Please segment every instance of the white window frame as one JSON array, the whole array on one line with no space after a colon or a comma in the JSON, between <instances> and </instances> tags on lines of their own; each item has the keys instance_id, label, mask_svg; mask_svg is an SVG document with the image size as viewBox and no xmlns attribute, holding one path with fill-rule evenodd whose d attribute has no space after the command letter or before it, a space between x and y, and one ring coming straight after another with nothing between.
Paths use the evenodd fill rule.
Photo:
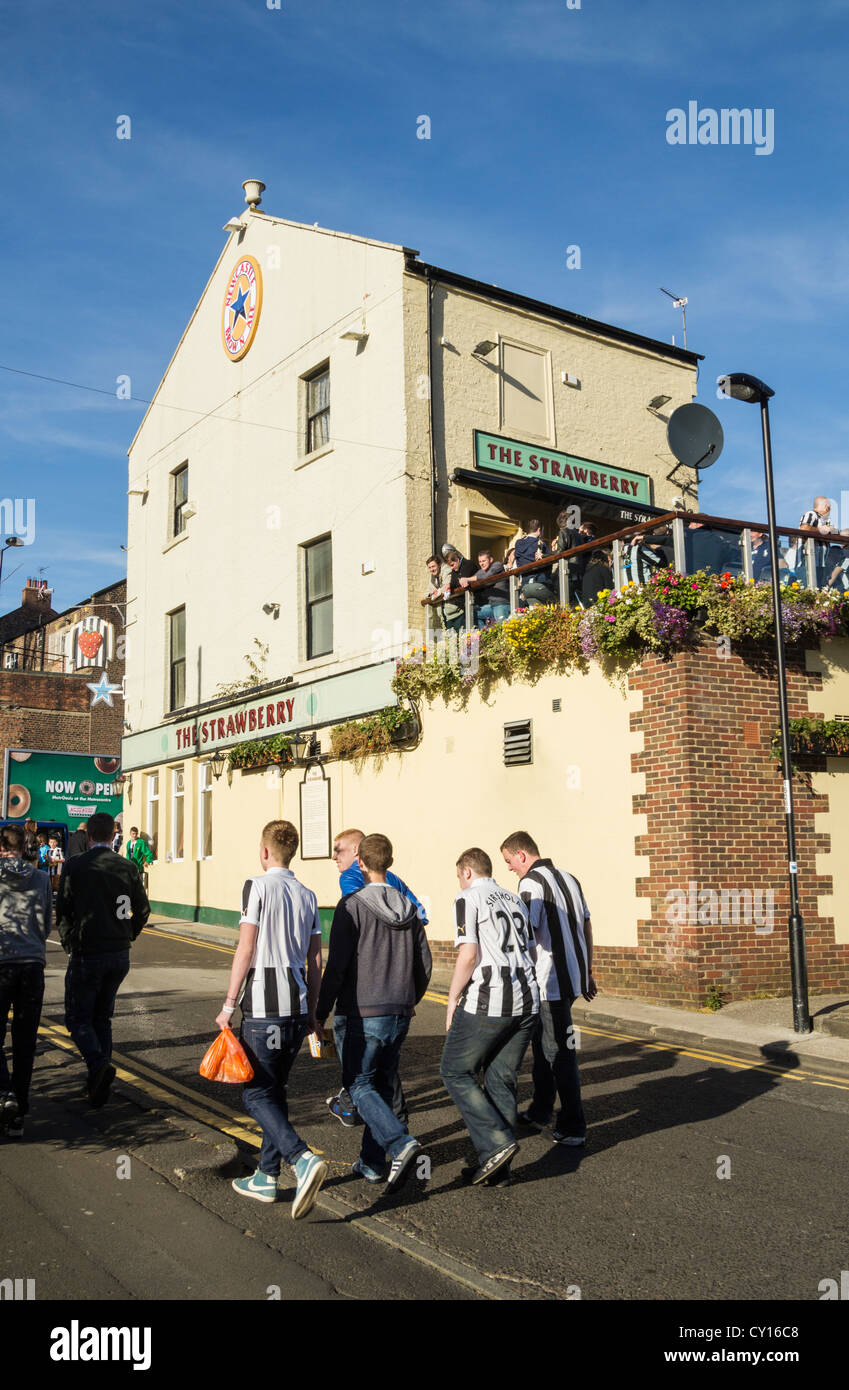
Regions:
<instances>
[{"instance_id":1,"label":"white window frame","mask_svg":"<svg viewBox=\"0 0 849 1390\"><path fill-rule=\"evenodd\" d=\"M212 850L208 855L204 853L207 825L210 831L213 831L212 805L213 777L211 763L202 761L199 765L198 786L198 851L197 856L199 860L212 859Z\"/></svg>"},{"instance_id":2,"label":"white window frame","mask_svg":"<svg viewBox=\"0 0 849 1390\"><path fill-rule=\"evenodd\" d=\"M172 862L184 862L185 856L186 812L185 789L185 781L186 765L182 764L171 768L171 796L170 853ZM182 808L183 854L177 855L177 802L182 801ZM178 792L178 780L182 776L182 790Z\"/></svg>"},{"instance_id":3,"label":"white window frame","mask_svg":"<svg viewBox=\"0 0 849 1390\"><path fill-rule=\"evenodd\" d=\"M161 835L160 813L159 772L147 774L145 790L145 818L144 831L156 860L159 856L158 852ZM154 837L152 825L151 807L154 803L157 807L156 824L156 832ZM151 790L155 784L156 792Z\"/></svg>"}]
</instances>

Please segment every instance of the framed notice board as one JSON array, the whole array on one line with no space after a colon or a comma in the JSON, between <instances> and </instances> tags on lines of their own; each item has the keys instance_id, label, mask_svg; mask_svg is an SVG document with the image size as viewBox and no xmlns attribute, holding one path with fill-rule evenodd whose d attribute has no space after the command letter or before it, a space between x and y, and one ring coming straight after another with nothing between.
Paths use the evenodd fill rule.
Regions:
<instances>
[{"instance_id":1,"label":"framed notice board","mask_svg":"<svg viewBox=\"0 0 849 1390\"><path fill-rule=\"evenodd\" d=\"M331 858L332 845L331 828L330 784L321 765L317 764L309 767L300 786L300 857L304 860Z\"/></svg>"}]
</instances>

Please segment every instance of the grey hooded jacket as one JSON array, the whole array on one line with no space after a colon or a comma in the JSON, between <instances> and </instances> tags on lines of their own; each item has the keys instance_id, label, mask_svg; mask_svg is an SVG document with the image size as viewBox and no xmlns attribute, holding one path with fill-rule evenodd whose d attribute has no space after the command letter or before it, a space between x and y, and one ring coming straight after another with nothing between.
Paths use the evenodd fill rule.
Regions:
<instances>
[{"instance_id":1,"label":"grey hooded jacket","mask_svg":"<svg viewBox=\"0 0 849 1390\"><path fill-rule=\"evenodd\" d=\"M386 883L370 883L358 891L343 898L336 908L331 929L328 959L315 1014L323 1021L335 1005L338 1014L350 1017L411 1016L416 1005L425 993L432 972L432 958L423 926L415 907L400 891Z\"/></svg>"},{"instance_id":2,"label":"grey hooded jacket","mask_svg":"<svg viewBox=\"0 0 849 1390\"><path fill-rule=\"evenodd\" d=\"M45 942L51 931L52 899L48 875L21 858L0 856L0 964L44 961L46 956Z\"/></svg>"}]
</instances>

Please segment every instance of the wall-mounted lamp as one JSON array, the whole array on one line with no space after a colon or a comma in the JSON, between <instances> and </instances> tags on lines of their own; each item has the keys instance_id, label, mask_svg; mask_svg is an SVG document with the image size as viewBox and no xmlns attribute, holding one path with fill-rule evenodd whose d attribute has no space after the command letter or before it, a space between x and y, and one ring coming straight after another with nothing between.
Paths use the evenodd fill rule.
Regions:
<instances>
[{"instance_id":1,"label":"wall-mounted lamp","mask_svg":"<svg viewBox=\"0 0 849 1390\"><path fill-rule=\"evenodd\" d=\"M207 760L216 781L220 780L228 761L223 752L218 751Z\"/></svg>"},{"instance_id":2,"label":"wall-mounted lamp","mask_svg":"<svg viewBox=\"0 0 849 1390\"><path fill-rule=\"evenodd\" d=\"M314 731L296 733L289 744L293 762L297 765L306 765L312 761L321 759L321 746Z\"/></svg>"},{"instance_id":3,"label":"wall-mounted lamp","mask_svg":"<svg viewBox=\"0 0 849 1390\"><path fill-rule=\"evenodd\" d=\"M660 394L652 398L652 399L648 404L647 409L652 410L657 410L670 402L671 398L669 395Z\"/></svg>"},{"instance_id":4,"label":"wall-mounted lamp","mask_svg":"<svg viewBox=\"0 0 849 1390\"><path fill-rule=\"evenodd\" d=\"M263 605L262 611L266 614L270 615L275 619L279 618L280 612L280 604L278 603L270 602Z\"/></svg>"},{"instance_id":5,"label":"wall-mounted lamp","mask_svg":"<svg viewBox=\"0 0 849 1390\"><path fill-rule=\"evenodd\" d=\"M484 359L497 348L498 344L491 340L482 340L472 351L472 356Z\"/></svg>"}]
</instances>

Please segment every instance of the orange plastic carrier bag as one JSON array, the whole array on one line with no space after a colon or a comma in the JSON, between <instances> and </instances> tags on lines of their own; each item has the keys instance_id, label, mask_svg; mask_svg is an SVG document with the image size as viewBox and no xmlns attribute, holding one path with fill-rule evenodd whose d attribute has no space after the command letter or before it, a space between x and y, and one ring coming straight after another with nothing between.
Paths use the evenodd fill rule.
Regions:
<instances>
[{"instance_id":1,"label":"orange plastic carrier bag","mask_svg":"<svg viewBox=\"0 0 849 1390\"><path fill-rule=\"evenodd\" d=\"M242 1083L251 1080L254 1074L251 1064L241 1044L229 1027L225 1027L220 1032L202 1059L199 1070L202 1076L210 1080L229 1083Z\"/></svg>"}]
</instances>

